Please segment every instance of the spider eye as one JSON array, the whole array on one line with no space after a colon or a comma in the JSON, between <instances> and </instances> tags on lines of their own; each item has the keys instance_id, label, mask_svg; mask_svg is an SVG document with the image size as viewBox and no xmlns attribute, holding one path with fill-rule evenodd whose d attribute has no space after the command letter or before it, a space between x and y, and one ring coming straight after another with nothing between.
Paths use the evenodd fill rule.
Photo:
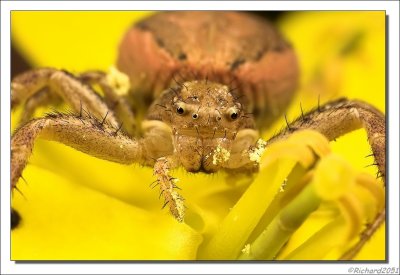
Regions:
<instances>
[{"instance_id":1,"label":"spider eye","mask_svg":"<svg viewBox=\"0 0 400 275\"><path fill-rule=\"evenodd\" d=\"M239 115L238 116L238 112L237 108L233 107L231 108L229 108L227 112L228 117L232 120L236 120L237 119Z\"/></svg>"},{"instance_id":2,"label":"spider eye","mask_svg":"<svg viewBox=\"0 0 400 275\"><path fill-rule=\"evenodd\" d=\"M192 116L193 119L197 119L199 117L197 113L193 113Z\"/></svg>"},{"instance_id":3,"label":"spider eye","mask_svg":"<svg viewBox=\"0 0 400 275\"><path fill-rule=\"evenodd\" d=\"M178 106L176 110L177 114L181 115L184 114L185 110L182 108L184 107Z\"/></svg>"},{"instance_id":4,"label":"spider eye","mask_svg":"<svg viewBox=\"0 0 400 275\"><path fill-rule=\"evenodd\" d=\"M176 105L176 112L178 115L182 115L185 114L186 110L185 105L183 102L178 102Z\"/></svg>"}]
</instances>

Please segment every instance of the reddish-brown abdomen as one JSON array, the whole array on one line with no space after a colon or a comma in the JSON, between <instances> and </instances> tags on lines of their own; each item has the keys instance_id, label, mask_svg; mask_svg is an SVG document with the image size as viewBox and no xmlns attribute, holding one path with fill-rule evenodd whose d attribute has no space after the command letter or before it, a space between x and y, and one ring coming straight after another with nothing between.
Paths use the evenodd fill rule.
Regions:
<instances>
[{"instance_id":1,"label":"reddish-brown abdomen","mask_svg":"<svg viewBox=\"0 0 400 275\"><path fill-rule=\"evenodd\" d=\"M117 64L120 70L129 75L133 87L132 91L141 93L150 100L158 95L174 81L182 82L193 79L205 79L230 85L245 95L248 112L256 114L258 120L263 120L262 125L267 126L285 109L293 95L298 80L298 69L296 57L293 50L272 25L261 18L242 12L174 12L160 13L140 22L130 29L122 40Z\"/></svg>"}]
</instances>

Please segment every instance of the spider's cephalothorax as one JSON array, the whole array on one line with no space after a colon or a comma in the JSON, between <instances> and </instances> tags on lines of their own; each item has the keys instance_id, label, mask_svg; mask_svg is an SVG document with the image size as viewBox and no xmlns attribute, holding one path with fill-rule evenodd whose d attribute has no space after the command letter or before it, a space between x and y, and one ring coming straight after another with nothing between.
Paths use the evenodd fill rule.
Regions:
<instances>
[{"instance_id":1,"label":"spider's cephalothorax","mask_svg":"<svg viewBox=\"0 0 400 275\"><path fill-rule=\"evenodd\" d=\"M98 71L86 72L75 76L65 71L51 68L41 68L26 72L14 78L11 87L11 105L13 109L24 104L21 127L13 134L11 142L11 186L15 189L29 158L36 139L41 138L59 142L96 157L124 164L140 163L154 167L154 174L162 195L172 214L178 221L183 221L185 213L184 200L176 190L176 179L170 176L171 169L182 165L187 171L215 172L222 169L230 171L257 171L259 155L267 144L286 137L295 131L309 129L317 130L331 140L359 128L365 128L380 174L385 178L385 118L382 113L367 103L343 99L330 102L302 115L280 133L267 142L259 140L259 130L270 126L284 111L293 96L298 77L298 67L293 49L270 23L247 13L233 12L169 12L157 14L140 22L128 30L121 43L117 66L124 76L114 77ZM54 113L42 118L30 119L37 106L52 104L64 100L74 110L73 114ZM96 83L104 93L102 98L90 87ZM384 215L384 210L379 216L382 222Z\"/></svg>"},{"instance_id":2,"label":"spider's cephalothorax","mask_svg":"<svg viewBox=\"0 0 400 275\"><path fill-rule=\"evenodd\" d=\"M183 83L177 87L173 87L165 91L160 97L150 108L147 120L159 120L171 127L173 138L174 150L180 163L184 166L186 170L194 172L201 170L207 172L213 172L221 168L216 162L214 154L217 147L223 150L230 154L238 133L247 128L250 133L254 132L254 122L251 115L245 113L245 108L234 91L227 86L205 80L194 80Z\"/></svg>"}]
</instances>

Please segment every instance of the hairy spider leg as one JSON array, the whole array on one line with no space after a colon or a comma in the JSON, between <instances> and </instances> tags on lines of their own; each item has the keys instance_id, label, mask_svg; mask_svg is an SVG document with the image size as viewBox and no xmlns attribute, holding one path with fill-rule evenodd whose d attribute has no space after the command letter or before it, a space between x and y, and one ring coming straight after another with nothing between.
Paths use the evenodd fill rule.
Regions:
<instances>
[{"instance_id":1,"label":"hairy spider leg","mask_svg":"<svg viewBox=\"0 0 400 275\"><path fill-rule=\"evenodd\" d=\"M384 183L386 179L386 127L385 116L378 110L369 104L358 100L348 100L343 98L335 101L329 102L324 105L320 106L306 114L302 114L298 119L288 124L288 127L270 139L267 144L286 138L295 131L306 129L313 129L325 135L329 140L333 140L347 133L361 128L365 129L367 134L369 143L371 147L375 161L377 167ZM342 255L341 259L352 259L386 219L386 212L384 208L375 218L373 222L367 225L366 229L361 233L359 241Z\"/></svg>"},{"instance_id":2,"label":"hairy spider leg","mask_svg":"<svg viewBox=\"0 0 400 275\"><path fill-rule=\"evenodd\" d=\"M122 129L131 136L138 136L142 134L131 105L130 105L126 95L121 95L117 93L114 89L108 82L106 78L107 74L102 71L86 71L78 75L78 78L83 82L91 85L98 84L103 92L104 96L104 100L108 107L113 110L116 116L122 125Z\"/></svg>"},{"instance_id":3,"label":"hairy spider leg","mask_svg":"<svg viewBox=\"0 0 400 275\"><path fill-rule=\"evenodd\" d=\"M89 86L84 84L78 79L71 74L65 71L58 70L51 68L41 68L25 72L13 79L11 85L11 108L13 109L27 100L30 101L30 112L39 104L44 104L47 100L44 99L37 101L30 99L45 89L54 94L62 98L66 103L70 105L75 112L81 112L83 108L89 113L95 117L106 118L107 122L115 126L119 125L116 117L113 111L106 105L98 94Z\"/></svg>"}]
</instances>

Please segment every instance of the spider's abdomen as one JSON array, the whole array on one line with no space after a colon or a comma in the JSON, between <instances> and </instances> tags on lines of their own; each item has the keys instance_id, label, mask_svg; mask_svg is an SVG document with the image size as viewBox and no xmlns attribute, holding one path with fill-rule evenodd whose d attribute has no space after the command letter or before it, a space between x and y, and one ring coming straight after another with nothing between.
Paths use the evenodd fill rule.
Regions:
<instances>
[{"instance_id":1,"label":"spider's abdomen","mask_svg":"<svg viewBox=\"0 0 400 275\"><path fill-rule=\"evenodd\" d=\"M270 23L258 17L242 12L168 12L156 14L136 24L130 29L122 40L117 64L120 70L127 74L131 78L132 92L139 92L150 101L159 95L161 91L170 86L172 80L180 82L196 79L208 79L212 81L236 86L245 96L249 112L253 112L264 119L264 125L269 123L284 110L292 97L298 79L298 67L294 52L290 46Z\"/></svg>"}]
</instances>

